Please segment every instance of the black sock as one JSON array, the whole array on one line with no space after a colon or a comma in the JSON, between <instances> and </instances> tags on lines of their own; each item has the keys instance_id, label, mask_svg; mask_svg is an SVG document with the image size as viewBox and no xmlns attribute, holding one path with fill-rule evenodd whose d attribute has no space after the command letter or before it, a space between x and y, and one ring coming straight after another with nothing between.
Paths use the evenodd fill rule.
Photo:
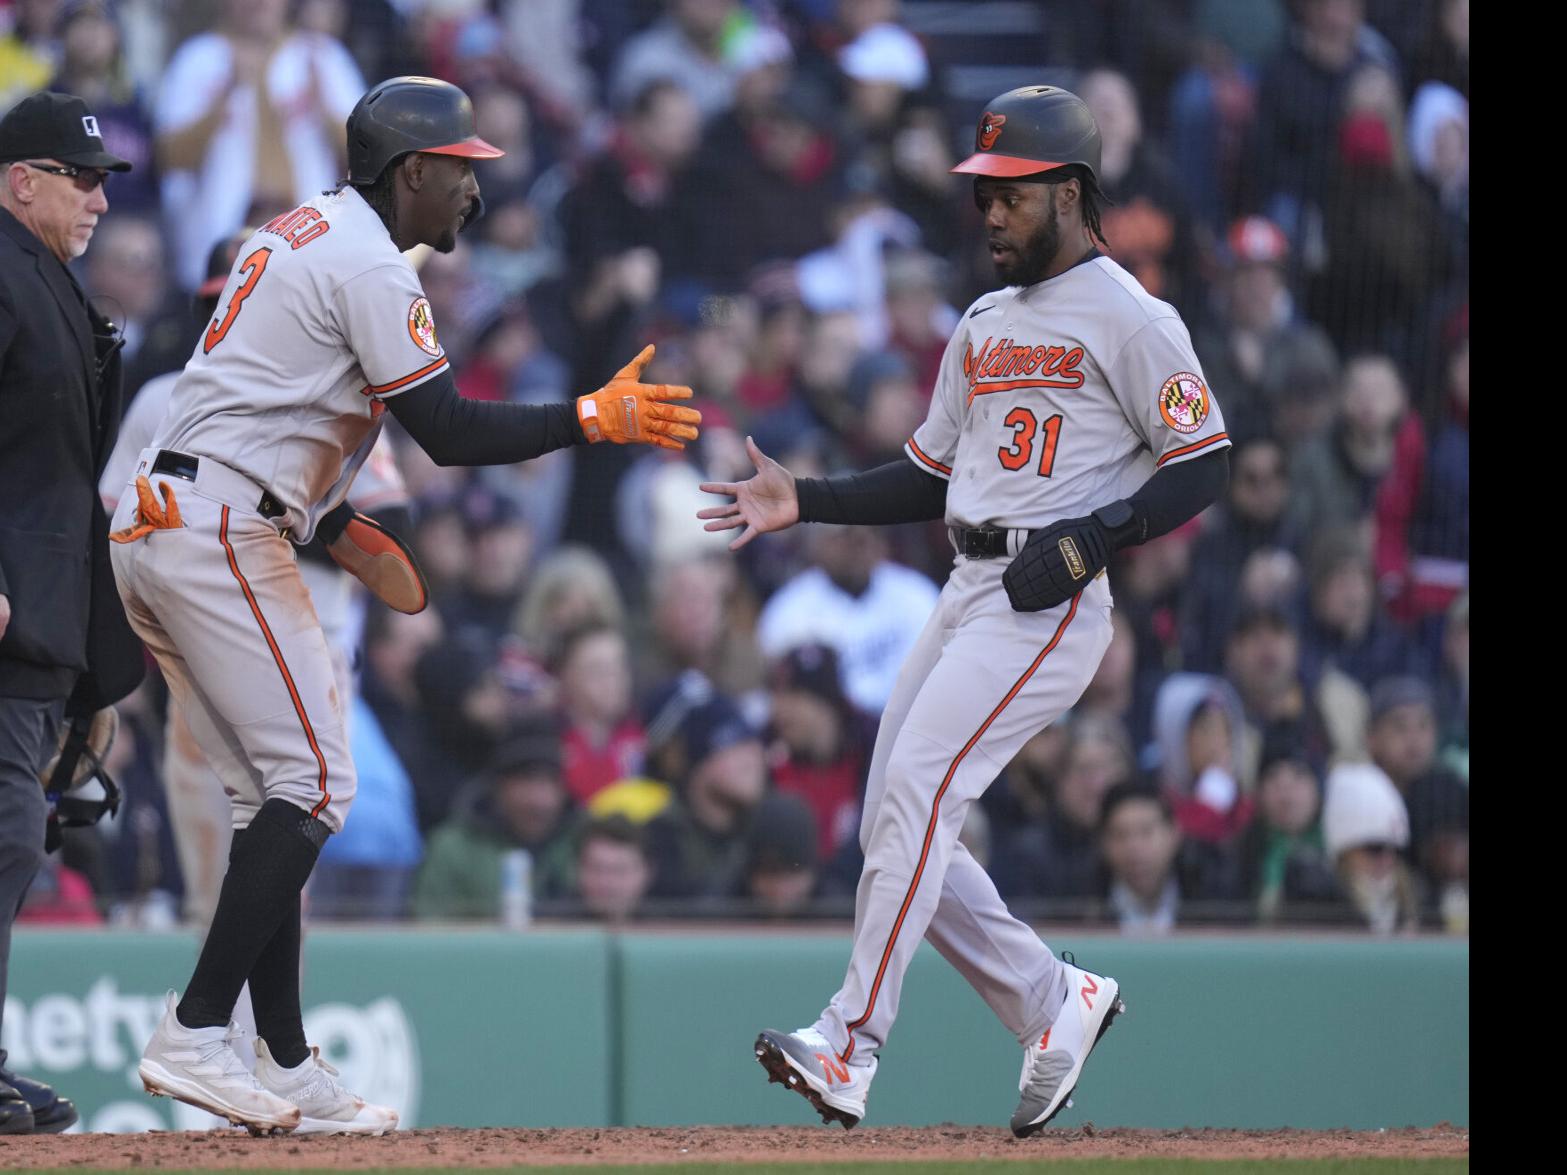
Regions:
<instances>
[{"instance_id":1,"label":"black sock","mask_svg":"<svg viewBox=\"0 0 1567 1175\"><path fill-rule=\"evenodd\" d=\"M301 897L296 893L291 906L248 975L258 1037L264 1040L273 1059L284 1068L294 1068L310 1056L302 1024L300 984L301 922Z\"/></svg>"},{"instance_id":2,"label":"black sock","mask_svg":"<svg viewBox=\"0 0 1567 1175\"><path fill-rule=\"evenodd\" d=\"M193 974L176 1012L178 1022L189 1029L228 1025L238 996L263 952L291 910L297 924L299 897L329 832L324 823L282 799L268 799L249 826L235 838L214 918ZM297 968L297 930L294 948Z\"/></svg>"}]
</instances>

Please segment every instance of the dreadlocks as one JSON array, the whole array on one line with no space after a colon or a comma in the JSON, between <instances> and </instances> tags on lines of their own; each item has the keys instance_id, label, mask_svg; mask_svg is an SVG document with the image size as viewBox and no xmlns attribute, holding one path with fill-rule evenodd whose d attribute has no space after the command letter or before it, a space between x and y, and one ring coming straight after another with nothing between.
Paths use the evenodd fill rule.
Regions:
<instances>
[{"instance_id":1,"label":"dreadlocks","mask_svg":"<svg viewBox=\"0 0 1567 1175\"><path fill-rule=\"evenodd\" d=\"M355 189L385 224L390 234L396 239L396 173L403 157L398 157L385 166L375 181L365 185L355 185Z\"/></svg>"},{"instance_id":2,"label":"dreadlocks","mask_svg":"<svg viewBox=\"0 0 1567 1175\"><path fill-rule=\"evenodd\" d=\"M1079 180L1081 193L1081 209L1083 222L1091 237L1107 250L1111 248L1103 234L1101 218L1103 206L1110 203L1100 187L1094 173L1088 168L1077 163L1051 170L1040 178L1043 183L1058 183L1075 178Z\"/></svg>"}]
</instances>

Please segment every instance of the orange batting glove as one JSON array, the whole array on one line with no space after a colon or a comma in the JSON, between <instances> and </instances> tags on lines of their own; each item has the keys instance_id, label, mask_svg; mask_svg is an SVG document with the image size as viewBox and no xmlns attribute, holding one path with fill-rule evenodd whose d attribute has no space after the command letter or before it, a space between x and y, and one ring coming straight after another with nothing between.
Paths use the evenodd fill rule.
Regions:
<instances>
[{"instance_id":1,"label":"orange batting glove","mask_svg":"<svg viewBox=\"0 0 1567 1175\"><path fill-rule=\"evenodd\" d=\"M154 494L151 484L145 475L140 475L135 480L138 496L138 513L136 522L132 525L110 533L109 537L112 541L123 544L133 542L156 530L180 528L184 526L172 486L166 481L160 483L159 488L162 498L162 506Z\"/></svg>"},{"instance_id":2,"label":"orange batting glove","mask_svg":"<svg viewBox=\"0 0 1567 1175\"><path fill-rule=\"evenodd\" d=\"M641 372L654 355L655 347L649 344L633 361L624 367L602 388L577 400L577 412L580 424L589 443L608 441L618 444L647 443L674 450L684 449L685 442L697 440L701 414L694 409L673 404L669 401L689 399L693 394L689 387L674 385L651 385L640 382Z\"/></svg>"}]
</instances>

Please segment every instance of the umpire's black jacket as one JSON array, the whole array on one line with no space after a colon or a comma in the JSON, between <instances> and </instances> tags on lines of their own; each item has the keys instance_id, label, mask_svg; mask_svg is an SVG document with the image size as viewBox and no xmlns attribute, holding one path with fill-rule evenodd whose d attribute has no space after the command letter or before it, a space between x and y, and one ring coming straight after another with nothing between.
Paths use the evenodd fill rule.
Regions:
<instances>
[{"instance_id":1,"label":"umpire's black jacket","mask_svg":"<svg viewBox=\"0 0 1567 1175\"><path fill-rule=\"evenodd\" d=\"M4 208L0 208L0 593L9 599L10 619L0 643L0 697L55 699L73 695L73 708L98 708L126 695L144 672L140 645L127 624L108 560L108 521L97 492L97 479L113 448L122 412L121 366L108 323L90 309L79 285L48 248Z\"/></svg>"}]
</instances>

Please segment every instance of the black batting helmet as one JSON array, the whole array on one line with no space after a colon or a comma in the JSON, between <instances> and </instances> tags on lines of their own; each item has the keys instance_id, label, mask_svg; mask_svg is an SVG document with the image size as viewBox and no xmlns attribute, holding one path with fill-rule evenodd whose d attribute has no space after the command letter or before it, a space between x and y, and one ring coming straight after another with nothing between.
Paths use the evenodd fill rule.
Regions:
<instances>
[{"instance_id":1,"label":"black batting helmet","mask_svg":"<svg viewBox=\"0 0 1567 1175\"><path fill-rule=\"evenodd\" d=\"M478 137L471 100L460 88L444 81L428 77L400 76L379 83L360 99L346 121L350 185L374 184L388 164L413 151L481 159L499 158L505 153Z\"/></svg>"},{"instance_id":2,"label":"black batting helmet","mask_svg":"<svg viewBox=\"0 0 1567 1175\"><path fill-rule=\"evenodd\" d=\"M1032 176L1071 164L1086 167L1096 182L1101 156L1101 136L1095 120L1085 101L1069 91L1058 87L1040 85L1017 88L995 98L980 117L976 131L974 153L951 170L956 173L1005 178Z\"/></svg>"}]
</instances>

